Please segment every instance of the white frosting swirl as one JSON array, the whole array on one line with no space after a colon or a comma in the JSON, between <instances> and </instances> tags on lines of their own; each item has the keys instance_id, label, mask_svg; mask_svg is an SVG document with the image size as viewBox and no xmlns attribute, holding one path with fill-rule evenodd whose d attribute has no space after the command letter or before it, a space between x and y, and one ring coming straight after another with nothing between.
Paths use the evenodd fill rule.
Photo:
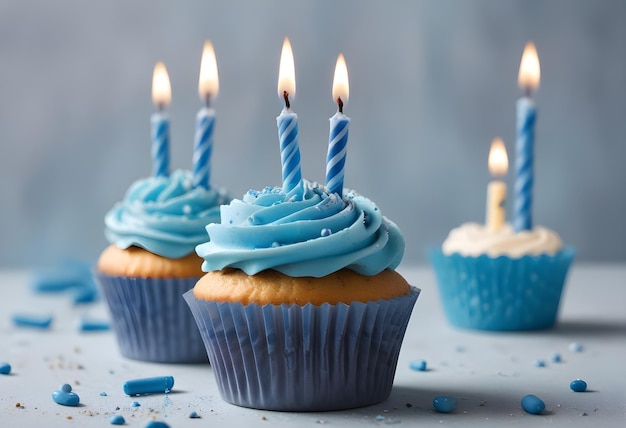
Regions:
<instances>
[{"instance_id":1,"label":"white frosting swirl","mask_svg":"<svg viewBox=\"0 0 626 428\"><path fill-rule=\"evenodd\" d=\"M489 230L485 225L476 223L465 223L459 227L452 229L443 244L442 249L443 253L447 255L458 253L463 256L470 256L474 257L486 254L491 257L506 256L517 258L529 255L554 254L562 249L562 241L556 232L540 226L536 226L531 230L516 233L510 224L505 224L501 230L497 231Z\"/></svg>"}]
</instances>

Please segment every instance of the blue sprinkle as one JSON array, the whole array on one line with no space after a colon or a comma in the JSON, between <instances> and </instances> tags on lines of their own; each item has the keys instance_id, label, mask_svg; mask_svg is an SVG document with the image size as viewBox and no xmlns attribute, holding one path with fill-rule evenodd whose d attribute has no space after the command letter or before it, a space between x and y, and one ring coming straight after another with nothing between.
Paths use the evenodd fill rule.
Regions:
<instances>
[{"instance_id":1,"label":"blue sprinkle","mask_svg":"<svg viewBox=\"0 0 626 428\"><path fill-rule=\"evenodd\" d=\"M540 399L534 395L530 394L523 397L521 401L521 405L523 409L527 412L531 414L539 414L545 410L545 403Z\"/></svg>"},{"instance_id":2,"label":"blue sprinkle","mask_svg":"<svg viewBox=\"0 0 626 428\"><path fill-rule=\"evenodd\" d=\"M43 329L49 328L52 322L53 318L51 315L39 315L17 314L12 315L12 321L16 326L31 327Z\"/></svg>"},{"instance_id":3,"label":"blue sprinkle","mask_svg":"<svg viewBox=\"0 0 626 428\"><path fill-rule=\"evenodd\" d=\"M323 228L321 231L321 235L322 237L326 237L332 235L332 230L328 228Z\"/></svg>"},{"instance_id":4,"label":"blue sprinkle","mask_svg":"<svg viewBox=\"0 0 626 428\"><path fill-rule=\"evenodd\" d=\"M569 346L569 350L573 352L581 352L583 349L583 347L580 343L576 342L572 342Z\"/></svg>"},{"instance_id":5,"label":"blue sprinkle","mask_svg":"<svg viewBox=\"0 0 626 428\"><path fill-rule=\"evenodd\" d=\"M424 360L414 360L409 363L409 368L416 371L425 371L427 368L427 362Z\"/></svg>"},{"instance_id":6,"label":"blue sprinkle","mask_svg":"<svg viewBox=\"0 0 626 428\"><path fill-rule=\"evenodd\" d=\"M88 286L83 286L76 289L72 297L74 305L75 304L91 303L98 300L98 292L96 287Z\"/></svg>"},{"instance_id":7,"label":"blue sprinkle","mask_svg":"<svg viewBox=\"0 0 626 428\"><path fill-rule=\"evenodd\" d=\"M125 424L125 420L123 416L121 415L115 415L111 417L109 421L111 425L123 425Z\"/></svg>"},{"instance_id":8,"label":"blue sprinkle","mask_svg":"<svg viewBox=\"0 0 626 428\"><path fill-rule=\"evenodd\" d=\"M78 395L73 392L71 392L72 388L69 384L64 384L59 387L59 390L52 393L52 399L58 404L66 406L77 406L80 400Z\"/></svg>"},{"instance_id":9,"label":"blue sprinkle","mask_svg":"<svg viewBox=\"0 0 626 428\"><path fill-rule=\"evenodd\" d=\"M457 403L457 398L448 396L438 396L433 399L433 405L436 410L441 413L449 413L455 410Z\"/></svg>"},{"instance_id":10,"label":"blue sprinkle","mask_svg":"<svg viewBox=\"0 0 626 428\"><path fill-rule=\"evenodd\" d=\"M174 378L171 376L159 376L161 377L144 378L140 379L130 380L124 383L123 388L124 393L129 396L142 394L159 393L168 393L173 388L174 382Z\"/></svg>"},{"instance_id":11,"label":"blue sprinkle","mask_svg":"<svg viewBox=\"0 0 626 428\"><path fill-rule=\"evenodd\" d=\"M105 392L102 392L98 395L105 397L103 396L107 396L107 393Z\"/></svg>"},{"instance_id":12,"label":"blue sprinkle","mask_svg":"<svg viewBox=\"0 0 626 428\"><path fill-rule=\"evenodd\" d=\"M130 407L139 407L142 405L139 402L135 401L133 401L130 405Z\"/></svg>"},{"instance_id":13,"label":"blue sprinkle","mask_svg":"<svg viewBox=\"0 0 626 428\"><path fill-rule=\"evenodd\" d=\"M570 388L572 391L579 392L585 392L587 389L587 384L584 380L578 379L574 380L570 383Z\"/></svg>"},{"instance_id":14,"label":"blue sprinkle","mask_svg":"<svg viewBox=\"0 0 626 428\"><path fill-rule=\"evenodd\" d=\"M560 354L558 353L554 353L552 357L552 361L556 363L558 363L562 362L562 359Z\"/></svg>"},{"instance_id":15,"label":"blue sprinkle","mask_svg":"<svg viewBox=\"0 0 626 428\"><path fill-rule=\"evenodd\" d=\"M543 360L535 360L534 362L534 366L537 367L545 367L546 365L545 361Z\"/></svg>"},{"instance_id":16,"label":"blue sprinkle","mask_svg":"<svg viewBox=\"0 0 626 428\"><path fill-rule=\"evenodd\" d=\"M81 318L79 321L78 330L82 332L97 331L106 331L110 329L110 325L108 321L94 320L89 319L85 318Z\"/></svg>"},{"instance_id":17,"label":"blue sprinkle","mask_svg":"<svg viewBox=\"0 0 626 428\"><path fill-rule=\"evenodd\" d=\"M9 363L0 362L0 374L6 375L10 374L11 370L11 367Z\"/></svg>"},{"instance_id":18,"label":"blue sprinkle","mask_svg":"<svg viewBox=\"0 0 626 428\"><path fill-rule=\"evenodd\" d=\"M192 411L189 415L189 418L200 418L200 416L196 411Z\"/></svg>"},{"instance_id":19,"label":"blue sprinkle","mask_svg":"<svg viewBox=\"0 0 626 428\"><path fill-rule=\"evenodd\" d=\"M160 421L153 421L155 420L148 422L145 426L145 428L170 428L168 424L164 422Z\"/></svg>"},{"instance_id":20,"label":"blue sprinkle","mask_svg":"<svg viewBox=\"0 0 626 428\"><path fill-rule=\"evenodd\" d=\"M376 418L377 421L383 421L385 419L384 416L380 415L377 415Z\"/></svg>"}]
</instances>

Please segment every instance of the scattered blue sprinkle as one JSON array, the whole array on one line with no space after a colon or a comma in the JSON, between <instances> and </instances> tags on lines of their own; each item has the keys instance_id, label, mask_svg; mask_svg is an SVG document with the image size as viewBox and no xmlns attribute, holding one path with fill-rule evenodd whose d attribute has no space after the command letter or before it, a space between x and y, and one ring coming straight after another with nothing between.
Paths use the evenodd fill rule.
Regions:
<instances>
[{"instance_id":1,"label":"scattered blue sprinkle","mask_svg":"<svg viewBox=\"0 0 626 428\"><path fill-rule=\"evenodd\" d=\"M123 425L125 424L125 420L123 416L121 415L115 415L111 417L109 421L111 425Z\"/></svg>"},{"instance_id":2,"label":"scattered blue sprinkle","mask_svg":"<svg viewBox=\"0 0 626 428\"><path fill-rule=\"evenodd\" d=\"M148 422L145 426L145 428L170 428L168 424L164 422L160 421L153 421L155 420Z\"/></svg>"},{"instance_id":3,"label":"scattered blue sprinkle","mask_svg":"<svg viewBox=\"0 0 626 428\"><path fill-rule=\"evenodd\" d=\"M51 315L43 315L21 314L14 314L12 317L12 321L14 325L24 327L32 327L36 328L45 329L49 328L52 322L53 318Z\"/></svg>"},{"instance_id":4,"label":"scattered blue sprinkle","mask_svg":"<svg viewBox=\"0 0 626 428\"><path fill-rule=\"evenodd\" d=\"M575 379L577 380L573 380L570 384L570 388L572 391L579 392L585 392L587 389L587 384L584 380L580 379Z\"/></svg>"},{"instance_id":5,"label":"scattered blue sprinkle","mask_svg":"<svg viewBox=\"0 0 626 428\"><path fill-rule=\"evenodd\" d=\"M409 363L409 367L411 370L418 371L425 371L427 368L427 362L424 360L414 360Z\"/></svg>"},{"instance_id":6,"label":"scattered blue sprinkle","mask_svg":"<svg viewBox=\"0 0 626 428\"><path fill-rule=\"evenodd\" d=\"M534 366L537 367L545 367L546 365L545 361L540 359L534 361Z\"/></svg>"},{"instance_id":7,"label":"scattered blue sprinkle","mask_svg":"<svg viewBox=\"0 0 626 428\"><path fill-rule=\"evenodd\" d=\"M380 415L377 415L376 418L377 421L383 421L385 419L384 416Z\"/></svg>"},{"instance_id":8,"label":"scattered blue sprinkle","mask_svg":"<svg viewBox=\"0 0 626 428\"><path fill-rule=\"evenodd\" d=\"M528 413L533 414L539 414L545 410L545 403L535 395L530 394L525 396L521 399L521 405L524 410Z\"/></svg>"},{"instance_id":9,"label":"scattered blue sprinkle","mask_svg":"<svg viewBox=\"0 0 626 428\"><path fill-rule=\"evenodd\" d=\"M438 396L433 399L433 405L436 410L441 413L449 413L455 410L457 403L457 398L449 396Z\"/></svg>"},{"instance_id":10,"label":"scattered blue sprinkle","mask_svg":"<svg viewBox=\"0 0 626 428\"><path fill-rule=\"evenodd\" d=\"M98 395L105 397L103 396L107 396L107 393L105 392L102 392Z\"/></svg>"},{"instance_id":11,"label":"scattered blue sprinkle","mask_svg":"<svg viewBox=\"0 0 626 428\"><path fill-rule=\"evenodd\" d=\"M573 352L581 352L583 349L583 347L580 343L576 342L572 342L569 346L569 350Z\"/></svg>"},{"instance_id":12,"label":"scattered blue sprinkle","mask_svg":"<svg viewBox=\"0 0 626 428\"><path fill-rule=\"evenodd\" d=\"M139 407L142 405L139 402L135 401L133 401L130 405L130 407Z\"/></svg>"},{"instance_id":13,"label":"scattered blue sprinkle","mask_svg":"<svg viewBox=\"0 0 626 428\"><path fill-rule=\"evenodd\" d=\"M326 237L332 235L332 230L328 228L323 228L320 233L322 237Z\"/></svg>"},{"instance_id":14,"label":"scattered blue sprinkle","mask_svg":"<svg viewBox=\"0 0 626 428\"><path fill-rule=\"evenodd\" d=\"M6 375L10 374L11 370L11 366L9 363L1 362L0 363L0 374Z\"/></svg>"},{"instance_id":15,"label":"scattered blue sprinkle","mask_svg":"<svg viewBox=\"0 0 626 428\"><path fill-rule=\"evenodd\" d=\"M60 405L69 406L77 406L80 400L78 395L73 392L71 385L67 384L62 384L59 388L59 390L53 392L52 397L53 401Z\"/></svg>"},{"instance_id":16,"label":"scattered blue sprinkle","mask_svg":"<svg viewBox=\"0 0 626 428\"><path fill-rule=\"evenodd\" d=\"M83 317L79 320L78 329L79 331L84 332L102 331L106 331L110 329L110 325L108 321L88 319Z\"/></svg>"},{"instance_id":17,"label":"scattered blue sprinkle","mask_svg":"<svg viewBox=\"0 0 626 428\"><path fill-rule=\"evenodd\" d=\"M130 396L155 393L167 393L172 390L174 383L174 378L171 376L157 376L159 377L143 378L126 381L123 385L123 390L125 394Z\"/></svg>"},{"instance_id":18,"label":"scattered blue sprinkle","mask_svg":"<svg viewBox=\"0 0 626 428\"><path fill-rule=\"evenodd\" d=\"M196 411L192 411L189 415L189 418L200 418L200 416Z\"/></svg>"},{"instance_id":19,"label":"scattered blue sprinkle","mask_svg":"<svg viewBox=\"0 0 626 428\"><path fill-rule=\"evenodd\" d=\"M562 358L560 354L558 353L554 353L552 356L552 360L554 363L558 363L562 362Z\"/></svg>"}]
</instances>

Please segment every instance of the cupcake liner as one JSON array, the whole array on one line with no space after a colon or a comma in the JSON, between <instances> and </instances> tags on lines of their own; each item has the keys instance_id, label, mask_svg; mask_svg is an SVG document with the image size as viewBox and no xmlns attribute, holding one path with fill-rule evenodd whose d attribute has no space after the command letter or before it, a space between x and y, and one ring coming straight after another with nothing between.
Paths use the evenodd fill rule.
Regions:
<instances>
[{"instance_id":1,"label":"cupcake liner","mask_svg":"<svg viewBox=\"0 0 626 428\"><path fill-rule=\"evenodd\" d=\"M105 275L98 271L94 275L111 315L111 323L116 335L121 354L128 358L145 361L164 363L208 363L208 356L194 319L182 296L187 291L193 288L199 277L183 278L142 278L111 276Z\"/></svg>"},{"instance_id":2,"label":"cupcake liner","mask_svg":"<svg viewBox=\"0 0 626 428\"><path fill-rule=\"evenodd\" d=\"M324 411L359 407L381 402L389 396L393 382L399 353L409 318L420 291L413 287L406 296L366 303L307 305L302 306L294 304L272 305L225 303L196 299L191 290L183 295L195 318L208 352L221 396L226 401L236 405L260 409L287 411Z\"/></svg>"},{"instance_id":3,"label":"cupcake liner","mask_svg":"<svg viewBox=\"0 0 626 428\"><path fill-rule=\"evenodd\" d=\"M444 255L440 248L429 249L429 256L437 278L441 300L448 321L457 327L482 330L504 331L545 329L553 326L556 322L561 295L569 267L575 255L575 248L567 247L554 255L527 256L516 258L502 256L495 258L484 255L477 257L466 257L459 254Z\"/></svg>"}]
</instances>

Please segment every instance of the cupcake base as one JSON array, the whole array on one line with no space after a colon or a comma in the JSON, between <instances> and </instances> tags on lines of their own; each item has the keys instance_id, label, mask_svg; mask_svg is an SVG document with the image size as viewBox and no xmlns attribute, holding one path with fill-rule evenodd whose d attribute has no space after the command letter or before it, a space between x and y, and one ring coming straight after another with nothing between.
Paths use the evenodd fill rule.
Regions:
<instances>
[{"instance_id":1,"label":"cupcake base","mask_svg":"<svg viewBox=\"0 0 626 428\"><path fill-rule=\"evenodd\" d=\"M513 258L502 256L495 258L484 255L477 257L466 257L458 254L444 255L440 248L430 249L429 254L436 275L444 311L449 322L456 327L481 330L501 331L534 330L550 328L555 325L563 288L568 270L575 254L575 248L567 247L554 255L526 256L519 258Z\"/></svg>"},{"instance_id":2,"label":"cupcake base","mask_svg":"<svg viewBox=\"0 0 626 428\"><path fill-rule=\"evenodd\" d=\"M261 306L257 304L223 303L196 299L191 290L183 295L195 318L208 352L221 396L226 401L236 405L260 409L286 411L326 411L366 406L386 400L391 391L401 345L412 309L421 290L412 287L409 295L367 303L307 305L286 304Z\"/></svg>"},{"instance_id":3,"label":"cupcake base","mask_svg":"<svg viewBox=\"0 0 626 428\"><path fill-rule=\"evenodd\" d=\"M111 315L112 326L115 332L121 354L126 357L137 360L162 363L208 363L208 357L201 337L193 317L181 295L194 287L199 277L183 278L139 278L115 276L108 276L97 270L94 275Z\"/></svg>"}]
</instances>

